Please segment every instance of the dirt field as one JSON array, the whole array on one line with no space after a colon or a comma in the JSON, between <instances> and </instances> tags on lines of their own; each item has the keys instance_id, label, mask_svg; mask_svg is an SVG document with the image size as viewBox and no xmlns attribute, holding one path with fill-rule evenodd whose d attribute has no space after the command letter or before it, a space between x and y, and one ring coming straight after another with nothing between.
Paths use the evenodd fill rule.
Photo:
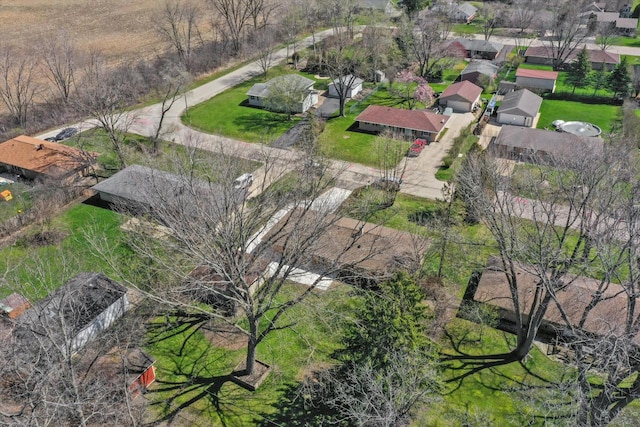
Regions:
<instances>
[{"instance_id":1,"label":"dirt field","mask_svg":"<svg viewBox=\"0 0 640 427\"><path fill-rule=\"evenodd\" d=\"M136 59L141 57L148 58L167 47L160 40L153 27L152 21L164 5L164 0L0 0L0 42L13 46L36 47L47 37L58 32L66 32L82 49L103 51L111 63ZM193 3L204 3L204 0L192 0ZM203 15L203 21L207 22L207 17Z\"/></svg>"}]
</instances>

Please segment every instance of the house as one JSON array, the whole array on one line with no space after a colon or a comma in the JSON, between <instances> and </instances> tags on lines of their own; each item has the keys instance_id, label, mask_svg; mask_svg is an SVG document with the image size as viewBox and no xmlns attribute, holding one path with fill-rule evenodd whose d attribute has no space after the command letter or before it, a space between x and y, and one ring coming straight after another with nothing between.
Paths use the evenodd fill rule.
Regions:
<instances>
[{"instance_id":1,"label":"house","mask_svg":"<svg viewBox=\"0 0 640 427\"><path fill-rule=\"evenodd\" d=\"M620 63L620 54L609 52L598 49L587 49L592 69L596 70L600 70L604 67L608 71L612 70L616 65ZM553 55L547 46L530 46L525 53L525 62L534 64L549 65L553 65ZM575 61L580 50L572 50L564 59L563 64L569 64Z\"/></svg>"},{"instance_id":2,"label":"house","mask_svg":"<svg viewBox=\"0 0 640 427\"><path fill-rule=\"evenodd\" d=\"M130 307L126 288L100 273L80 273L33 306L25 311L17 319L14 334L19 340L25 340L26 344L36 336L47 335L50 339L47 345L68 347L73 354L96 338L101 333L122 316Z\"/></svg>"},{"instance_id":3,"label":"house","mask_svg":"<svg viewBox=\"0 0 640 427\"><path fill-rule=\"evenodd\" d=\"M466 3L454 4L450 15L453 20L461 22L469 23L476 17L478 9L470 3L464 2Z\"/></svg>"},{"instance_id":4,"label":"house","mask_svg":"<svg viewBox=\"0 0 640 427\"><path fill-rule=\"evenodd\" d=\"M7 172L17 174L29 179L36 180L52 179L58 181L69 181L79 176L86 176L98 157L97 153L90 153L80 149L62 144L45 141L27 136L21 135L0 144L0 172Z\"/></svg>"},{"instance_id":5,"label":"house","mask_svg":"<svg viewBox=\"0 0 640 427\"><path fill-rule=\"evenodd\" d=\"M240 203L247 194L247 189L236 189L232 192L225 192L223 185L196 180L192 180L187 176L178 175L139 165L131 165L92 187L98 194L101 200L118 209L123 209L141 215L154 215L159 214L161 209L179 209L187 213L194 210L193 202L195 198L192 192L196 191L200 200L209 200L212 210L221 203Z\"/></svg>"},{"instance_id":6,"label":"house","mask_svg":"<svg viewBox=\"0 0 640 427\"><path fill-rule=\"evenodd\" d=\"M378 11L383 13L391 17L398 17L403 13L397 9L391 0L358 0L357 5L359 9L364 10Z\"/></svg>"},{"instance_id":7,"label":"house","mask_svg":"<svg viewBox=\"0 0 640 427\"><path fill-rule=\"evenodd\" d=\"M549 343L560 341L570 341L572 336L567 327L569 325L592 337L603 337L620 336L625 333L624 321L615 321L627 310L628 296L619 285L611 283L604 289L602 297L598 303L590 307L602 281L581 276L566 275L563 281L564 286L557 290L546 311L536 339ZM514 333L515 321L515 308L509 283L499 260L491 257L479 278L474 274L465 294L465 300L492 306L498 310L500 320L499 327ZM527 316L540 280L536 275L530 273L531 269L524 266L515 267L518 286L517 294L523 316ZM638 336L635 337L635 343L640 344ZM581 319L585 313L587 318ZM562 313L558 307L562 306Z\"/></svg>"},{"instance_id":8,"label":"house","mask_svg":"<svg viewBox=\"0 0 640 427\"><path fill-rule=\"evenodd\" d=\"M482 86L483 80L493 82L497 76L498 68L499 67L489 61L483 60L474 60L469 63L461 73L461 80L465 81L469 81L478 85Z\"/></svg>"},{"instance_id":9,"label":"house","mask_svg":"<svg viewBox=\"0 0 640 427\"><path fill-rule=\"evenodd\" d=\"M471 112L480 105L480 99L483 89L469 81L461 81L450 85L439 97L439 105L445 108L452 108L454 112L464 113L465 112Z\"/></svg>"},{"instance_id":10,"label":"house","mask_svg":"<svg viewBox=\"0 0 640 427\"><path fill-rule=\"evenodd\" d=\"M356 95L362 91L363 79L357 77L352 75L347 75L336 78L329 85L328 90L328 94L330 97L339 98L342 93L345 98L352 98Z\"/></svg>"},{"instance_id":11,"label":"house","mask_svg":"<svg viewBox=\"0 0 640 427\"><path fill-rule=\"evenodd\" d=\"M410 233L356 220L315 211L305 212L303 218L290 217L294 215L302 215L300 211L294 210L286 214L271 230L270 235L264 240L272 242L273 249L276 254L281 254L291 233L298 233L297 238L304 238L304 232L315 233L317 221L322 221L327 224L322 234L316 237L297 266L306 270L356 284L370 285L390 278L399 269L413 271L420 267L428 248L429 243L427 239ZM303 225L309 223L308 228Z\"/></svg>"},{"instance_id":12,"label":"house","mask_svg":"<svg viewBox=\"0 0 640 427\"><path fill-rule=\"evenodd\" d=\"M603 139L596 137L585 137L563 132L558 132L517 126L503 125L500 130L499 134L491 140L486 150L491 156L530 163L544 163L550 159L565 156L569 156L577 152L603 152Z\"/></svg>"},{"instance_id":13,"label":"house","mask_svg":"<svg viewBox=\"0 0 640 427\"><path fill-rule=\"evenodd\" d=\"M521 88L539 91L549 92L553 93L556 87L556 83L558 76L558 72L554 71L536 70L519 67L516 72L516 85Z\"/></svg>"},{"instance_id":14,"label":"house","mask_svg":"<svg viewBox=\"0 0 640 427\"><path fill-rule=\"evenodd\" d=\"M30 301L19 293L13 293L0 301L0 314L4 314L10 319L15 319L19 317L23 312L31 307Z\"/></svg>"},{"instance_id":15,"label":"house","mask_svg":"<svg viewBox=\"0 0 640 427\"><path fill-rule=\"evenodd\" d=\"M457 38L451 42L450 46L453 44L461 46L465 50L467 58L475 59L494 60L499 53L503 49L504 45L499 43L490 41L475 39Z\"/></svg>"},{"instance_id":16,"label":"house","mask_svg":"<svg viewBox=\"0 0 640 427\"><path fill-rule=\"evenodd\" d=\"M265 83L255 83L247 93L249 105L263 108L265 105L265 98L269 95L270 91L275 90L294 94L295 96L299 95L300 99L295 108L292 109L291 113L304 113L318 102L318 93L313 89L314 81L297 74L289 74L273 78Z\"/></svg>"},{"instance_id":17,"label":"house","mask_svg":"<svg viewBox=\"0 0 640 427\"><path fill-rule=\"evenodd\" d=\"M636 31L639 19L631 18L630 9L623 8L620 12L589 12L581 14L589 20L593 20L600 24L608 24L615 28L620 35L634 35Z\"/></svg>"},{"instance_id":18,"label":"house","mask_svg":"<svg viewBox=\"0 0 640 427\"><path fill-rule=\"evenodd\" d=\"M618 33L622 35L631 36L635 35L638 25L638 19L634 18L621 18L616 19L615 26L616 30L617 28Z\"/></svg>"},{"instance_id":19,"label":"house","mask_svg":"<svg viewBox=\"0 0 640 427\"><path fill-rule=\"evenodd\" d=\"M526 89L522 89L513 92L507 93L504 97L498 109L497 122L501 124L505 124L531 127L539 111L542 102L542 98L534 93Z\"/></svg>"},{"instance_id":20,"label":"house","mask_svg":"<svg viewBox=\"0 0 640 427\"><path fill-rule=\"evenodd\" d=\"M420 137L431 141L436 141L448 121L449 117L426 111L414 110L407 110L389 107L374 105L370 105L355 119L358 124L358 128L365 131L378 133L387 130L391 131L394 135L403 136L410 138Z\"/></svg>"}]
</instances>

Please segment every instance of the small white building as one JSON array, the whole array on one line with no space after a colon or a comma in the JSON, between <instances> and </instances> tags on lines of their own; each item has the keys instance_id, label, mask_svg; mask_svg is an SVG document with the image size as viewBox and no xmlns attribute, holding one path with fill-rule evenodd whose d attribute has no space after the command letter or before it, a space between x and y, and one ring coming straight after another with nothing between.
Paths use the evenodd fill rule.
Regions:
<instances>
[{"instance_id":1,"label":"small white building","mask_svg":"<svg viewBox=\"0 0 640 427\"><path fill-rule=\"evenodd\" d=\"M522 67L517 69L516 74L516 85L521 88L523 88L548 92L554 92L556 87L556 83L558 76L558 72L554 71L527 69Z\"/></svg>"},{"instance_id":2,"label":"small white building","mask_svg":"<svg viewBox=\"0 0 640 427\"><path fill-rule=\"evenodd\" d=\"M313 87L314 81L297 74L289 74L276 77L264 83L255 83L247 93L249 105L264 108L264 100L269 94L270 89L273 87L283 90L300 93L300 101L291 112L294 113L304 113L318 103L318 93Z\"/></svg>"},{"instance_id":3,"label":"small white building","mask_svg":"<svg viewBox=\"0 0 640 427\"><path fill-rule=\"evenodd\" d=\"M346 75L336 78L330 85L329 83L328 92L329 97L339 98L341 93L345 94L345 98L351 98L356 95L362 91L363 79L357 77L352 75Z\"/></svg>"}]
</instances>

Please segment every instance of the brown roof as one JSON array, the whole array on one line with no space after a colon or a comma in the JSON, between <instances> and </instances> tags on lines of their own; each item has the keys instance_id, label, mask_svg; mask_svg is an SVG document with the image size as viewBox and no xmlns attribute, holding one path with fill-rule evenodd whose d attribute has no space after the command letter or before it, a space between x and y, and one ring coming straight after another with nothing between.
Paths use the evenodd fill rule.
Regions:
<instances>
[{"instance_id":1,"label":"brown roof","mask_svg":"<svg viewBox=\"0 0 640 427\"><path fill-rule=\"evenodd\" d=\"M616 64L620 63L620 54L609 52L597 49L587 49L589 56L590 63L599 63ZM545 46L530 46L525 53L525 57L531 57L552 58L553 56L550 50ZM573 62L580 50L573 50L567 57L566 62Z\"/></svg>"},{"instance_id":2,"label":"brown roof","mask_svg":"<svg viewBox=\"0 0 640 427\"><path fill-rule=\"evenodd\" d=\"M627 295L619 284L609 284L603 288L603 298L590 311L581 329L586 332L599 336L605 336L611 334L620 335L624 333L624 316L619 315L626 312L627 302ZM581 276L566 275L564 282L566 286L561 290L556 291L556 296L560 305L565 312L570 323L574 326L579 327L580 320L602 282L597 280ZM510 313L514 313L514 307L508 282L497 258L490 258L487 268L483 272L473 299L479 302L483 302L503 309ZM527 266L516 269L516 273L518 288L518 295L524 315L531 306L534 291L539 282L539 277L525 270ZM561 315L558 305L552 301L547 310L544 319L550 326L562 329L567 326Z\"/></svg>"},{"instance_id":3,"label":"brown roof","mask_svg":"<svg viewBox=\"0 0 640 427\"><path fill-rule=\"evenodd\" d=\"M356 121L376 124L437 134L442 130L449 118L449 117L425 111L415 110L408 110L388 107L375 105L369 105L356 119Z\"/></svg>"},{"instance_id":4,"label":"brown roof","mask_svg":"<svg viewBox=\"0 0 640 427\"><path fill-rule=\"evenodd\" d=\"M291 211L269 232L277 233L277 237L271 236L274 250L279 253L283 252L286 239L292 232L301 233L306 229L302 223L315 224L320 221L326 223L326 228L311 244L308 253L313 263L340 269L356 269L368 277L383 278L399 269L412 267L415 261L422 261L428 246L427 239L410 233L348 218L339 218L333 215L324 215L319 219L320 212L304 212L305 217L301 219L291 220L289 216L296 215L299 211ZM302 235L296 241L306 238ZM308 229L312 230L314 226L310 225ZM293 244L289 241L288 246Z\"/></svg>"},{"instance_id":5,"label":"brown roof","mask_svg":"<svg viewBox=\"0 0 640 427\"><path fill-rule=\"evenodd\" d=\"M124 348L114 347L102 354L100 346L90 346L77 361L78 366L78 370L85 380L91 379L108 382L113 382L114 385L122 384L123 377L127 385L131 385L141 374L155 363L154 359L141 349L136 347L130 348Z\"/></svg>"},{"instance_id":6,"label":"brown roof","mask_svg":"<svg viewBox=\"0 0 640 427\"><path fill-rule=\"evenodd\" d=\"M21 315L23 311L31 307L31 305L28 299L22 295L17 293L13 293L0 301L0 312L4 311L10 318L15 318Z\"/></svg>"},{"instance_id":7,"label":"brown roof","mask_svg":"<svg viewBox=\"0 0 640 427\"><path fill-rule=\"evenodd\" d=\"M27 136L21 135L10 140L0 143L0 163L31 171L55 178L63 177L86 166L97 158L97 154L87 152L62 144L45 141Z\"/></svg>"},{"instance_id":8,"label":"brown roof","mask_svg":"<svg viewBox=\"0 0 640 427\"><path fill-rule=\"evenodd\" d=\"M476 101L482 92L483 89L469 81L463 81L452 84L441 94L440 99L452 98L453 99L460 99L472 102Z\"/></svg>"},{"instance_id":9,"label":"brown roof","mask_svg":"<svg viewBox=\"0 0 640 427\"><path fill-rule=\"evenodd\" d=\"M516 77L533 78L549 80L557 80L558 72L541 70L528 69L520 67L516 72Z\"/></svg>"}]
</instances>

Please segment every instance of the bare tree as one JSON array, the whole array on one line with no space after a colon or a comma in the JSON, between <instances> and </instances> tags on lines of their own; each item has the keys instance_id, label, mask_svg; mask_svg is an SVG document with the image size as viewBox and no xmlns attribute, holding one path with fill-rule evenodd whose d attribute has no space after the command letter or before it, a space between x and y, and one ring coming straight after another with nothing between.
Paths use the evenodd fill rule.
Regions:
<instances>
[{"instance_id":1,"label":"bare tree","mask_svg":"<svg viewBox=\"0 0 640 427\"><path fill-rule=\"evenodd\" d=\"M78 87L78 99L76 107L80 113L93 119L98 127L104 131L120 163L120 167L124 168L127 164L125 145L126 133L135 119L135 115L126 110L134 94L132 70L124 68L119 75L108 69L100 54L93 54L89 62L83 71L81 83Z\"/></svg>"},{"instance_id":2,"label":"bare tree","mask_svg":"<svg viewBox=\"0 0 640 427\"><path fill-rule=\"evenodd\" d=\"M368 70L366 74L370 76L371 81L376 82L376 72L385 69L389 61L393 47L393 41L391 35L391 31L388 24L383 21L378 21L372 25L368 25L363 32L362 45L366 62L366 67Z\"/></svg>"},{"instance_id":3,"label":"bare tree","mask_svg":"<svg viewBox=\"0 0 640 427\"><path fill-rule=\"evenodd\" d=\"M175 72L165 72L153 90L160 100L160 108L158 121L153 134L150 138L153 144L152 150L152 154L157 154L163 131L163 127L166 116L175 103L179 96L184 90L188 79L187 75L179 70L175 70Z\"/></svg>"},{"instance_id":4,"label":"bare tree","mask_svg":"<svg viewBox=\"0 0 640 427\"><path fill-rule=\"evenodd\" d=\"M542 40L549 50L552 56L552 64L555 70L561 66L577 47L583 43L589 34L588 28L583 24L583 20L580 13L584 8L585 0L574 1L570 0L557 0L548 4L550 11L550 16L546 21L542 23L542 28L546 35Z\"/></svg>"},{"instance_id":5,"label":"bare tree","mask_svg":"<svg viewBox=\"0 0 640 427\"><path fill-rule=\"evenodd\" d=\"M161 13L153 18L153 23L157 31L164 40L170 44L175 51L182 66L189 72L191 71L193 62L193 52L197 45L202 43L202 39L198 25L201 12L198 7L184 0L166 0Z\"/></svg>"},{"instance_id":6,"label":"bare tree","mask_svg":"<svg viewBox=\"0 0 640 427\"><path fill-rule=\"evenodd\" d=\"M273 65L273 55L277 46L273 31L269 28L263 28L254 34L254 43L253 41L254 48L257 54L257 61L262 71L265 78L267 77L268 71Z\"/></svg>"},{"instance_id":7,"label":"bare tree","mask_svg":"<svg viewBox=\"0 0 640 427\"><path fill-rule=\"evenodd\" d=\"M265 27L269 24L271 15L277 10L278 6L279 5L269 0L246 0L246 6L253 25L253 30L255 31Z\"/></svg>"},{"instance_id":8,"label":"bare tree","mask_svg":"<svg viewBox=\"0 0 640 427\"><path fill-rule=\"evenodd\" d=\"M347 42L343 39L337 40L336 44L325 49L322 55L322 67L332 81L339 100L339 115L345 117L345 104L347 98L354 86L362 71L364 61L362 48L353 44Z\"/></svg>"},{"instance_id":9,"label":"bare tree","mask_svg":"<svg viewBox=\"0 0 640 427\"><path fill-rule=\"evenodd\" d=\"M496 28L502 24L505 18L506 13L505 6L501 3L484 3L480 9L480 15L482 19L482 31L485 40L489 40L493 34Z\"/></svg>"},{"instance_id":10,"label":"bare tree","mask_svg":"<svg viewBox=\"0 0 640 427\"><path fill-rule=\"evenodd\" d=\"M133 234L129 243L139 255L154 260L155 267L166 279L155 288L146 290L153 298L202 316L231 323L247 336L247 353L243 371L249 375L254 373L258 346L271 332L288 326L285 314L317 288L327 277L339 273L345 281L359 275L358 265L376 254L375 238L359 224L348 228L338 242L325 233L340 220L329 203L323 203L319 197L334 181L323 166L312 173L304 165L308 163L290 156L280 158L266 152L260 172L254 172L256 201L245 200L246 192L233 183L244 166L221 145L217 148L224 155L207 164L193 152L170 188L152 172L138 180L141 197L150 208L148 212L169 230L169 238L158 240L142 232ZM318 275L307 275L306 285L283 292L287 282L301 277L299 268L313 268ZM270 182L283 178L293 169L294 174L285 192L281 186L268 186ZM195 176L207 176L207 181L199 180Z\"/></svg>"},{"instance_id":11,"label":"bare tree","mask_svg":"<svg viewBox=\"0 0 640 427\"><path fill-rule=\"evenodd\" d=\"M459 177L458 192L477 213L491 232L497 244L499 255L496 267L504 277L506 290L513 306L515 342L506 353L475 356L465 354L451 357L464 365L462 376L490 367L524 360L544 324L549 325L550 312L557 313L554 330L558 340L569 349L569 360L578 371L572 378L573 396L565 394L565 399L575 399L577 404L558 416L571 417L579 426L606 425L625 407L637 398L640 385L637 373L640 366L636 341L640 324L640 316L636 302L640 285L638 267L640 217L638 207L640 190L636 184L629 184L628 177L639 173L635 142L622 137L604 145L602 149L585 150L578 146L562 155L553 156L531 155L535 165L505 180L495 162L484 155L471 155ZM585 289L584 281L591 283L583 298L567 300L566 295ZM592 381L591 372L599 372L598 381ZM526 201L519 197L527 194Z\"/></svg>"},{"instance_id":12,"label":"bare tree","mask_svg":"<svg viewBox=\"0 0 640 427\"><path fill-rule=\"evenodd\" d=\"M516 0L506 11L506 20L509 26L515 30L513 36L518 53L522 49L527 47L531 40L527 31L537 27L540 11L545 6L539 1L535 0L531 1L527 0Z\"/></svg>"},{"instance_id":13,"label":"bare tree","mask_svg":"<svg viewBox=\"0 0 640 427\"><path fill-rule=\"evenodd\" d=\"M29 119L29 114L34 104L34 99L39 89L37 82L38 63L36 59L23 52L20 53L12 49L4 47L0 52L0 100L6 107L15 123L21 127L26 127Z\"/></svg>"},{"instance_id":14,"label":"bare tree","mask_svg":"<svg viewBox=\"0 0 640 427\"><path fill-rule=\"evenodd\" d=\"M54 86L57 96L65 104L67 104L75 83L75 74L79 65L80 55L75 45L69 38L67 34L60 34L62 35L52 37L43 43L42 54L44 73L47 78Z\"/></svg>"},{"instance_id":15,"label":"bare tree","mask_svg":"<svg viewBox=\"0 0 640 427\"><path fill-rule=\"evenodd\" d=\"M597 45L604 51L611 47L615 39L618 35L617 30L613 24L605 22L603 23L597 23L595 29L595 40Z\"/></svg>"},{"instance_id":16,"label":"bare tree","mask_svg":"<svg viewBox=\"0 0 640 427\"><path fill-rule=\"evenodd\" d=\"M244 38L245 28L251 16L251 9L248 7L247 0L209 0L212 7L222 18L228 32L226 34L229 38L232 44L233 51L237 53L241 49Z\"/></svg>"}]
</instances>

